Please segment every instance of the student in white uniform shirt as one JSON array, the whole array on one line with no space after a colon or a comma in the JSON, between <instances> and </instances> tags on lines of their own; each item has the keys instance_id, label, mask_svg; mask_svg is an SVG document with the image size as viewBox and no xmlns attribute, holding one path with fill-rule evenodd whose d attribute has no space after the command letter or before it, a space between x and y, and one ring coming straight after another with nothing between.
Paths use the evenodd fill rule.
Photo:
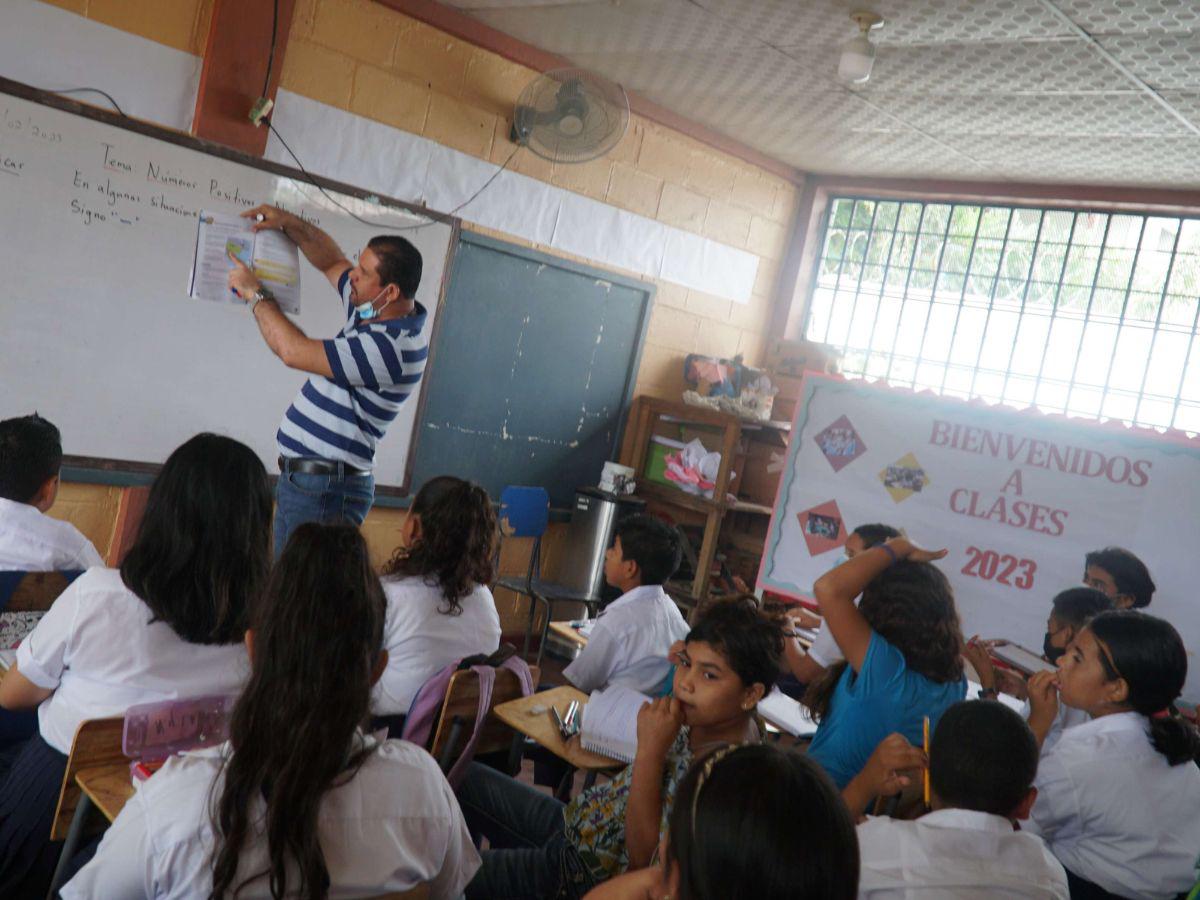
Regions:
<instances>
[{"instance_id":1,"label":"student in white uniform shirt","mask_svg":"<svg viewBox=\"0 0 1200 900\"><path fill-rule=\"evenodd\" d=\"M94 567L73 582L18 648L17 662L0 683L0 705L7 709L38 708L39 732L25 744L0 787L0 897L44 896L61 844L49 844L50 827L72 740L81 721L121 715L132 705L200 695L238 693L249 667L242 642L249 603L266 581L271 557L271 495L265 467L248 447L227 437L201 433L173 451L152 485L137 536L118 570Z\"/></svg>"},{"instance_id":2,"label":"student in white uniform shirt","mask_svg":"<svg viewBox=\"0 0 1200 900\"><path fill-rule=\"evenodd\" d=\"M608 584L622 591L622 596L607 606L597 619L585 647L563 673L576 688L589 693L615 683L651 695L663 693L671 670L668 655L674 643L685 638L690 628L662 586L678 568L681 557L680 541L674 530L659 520L647 515L635 515L622 520L617 526L613 543L605 555L604 576Z\"/></svg>"},{"instance_id":3,"label":"student in white uniform shirt","mask_svg":"<svg viewBox=\"0 0 1200 900\"><path fill-rule=\"evenodd\" d=\"M786 646L787 665L794 679L801 685L814 684L819 681L827 669L845 658L825 621L821 618L813 644L805 652L795 640L789 640ZM853 530L843 546L843 562L853 559L857 554L901 535L900 531L886 524L874 523L858 526ZM798 610L797 621L805 627L813 617Z\"/></svg>"},{"instance_id":4,"label":"student in white uniform shirt","mask_svg":"<svg viewBox=\"0 0 1200 900\"><path fill-rule=\"evenodd\" d=\"M857 828L861 860L859 897L874 900L984 900L999 897L1033 900L1068 900L1067 874L1040 838L1016 829L1020 820L1026 819L1038 793L1032 786L1038 765L1038 749L1031 730L1018 713L996 701L962 701L944 712L932 737L928 762L932 811L913 821L870 817ZM893 794L904 785L897 771L922 763L923 754L898 735L892 735L879 747L865 769L843 792L850 808L860 808L870 796Z\"/></svg>"},{"instance_id":5,"label":"student in white uniform shirt","mask_svg":"<svg viewBox=\"0 0 1200 900\"><path fill-rule=\"evenodd\" d=\"M1200 736L1194 726L1172 715L1169 707L1179 697L1187 675L1187 656L1179 633L1166 621L1135 611L1112 611L1097 615L1073 642L1054 673L1039 673L1030 680L1031 722L1035 728L1053 719L1059 701L1089 714L1092 721L1066 729L1053 749L1042 757L1035 785L1039 794L1026 829L1042 836L1069 873L1072 898L1127 897L1168 900L1196 883L1200 840Z\"/></svg>"},{"instance_id":6,"label":"student in white uniform shirt","mask_svg":"<svg viewBox=\"0 0 1200 900\"><path fill-rule=\"evenodd\" d=\"M1073 640L1095 615L1114 609L1114 601L1101 591L1086 587L1066 589L1054 597L1043 642L1043 660L1056 665ZM984 642L976 635L967 644L963 654L976 670L981 685L980 696L996 698L1001 691L1025 701L1024 716L1029 717L1028 692L1025 678L1013 670L997 670L989 655L989 646L996 646L1002 642ZM1089 721L1090 717L1085 711L1061 704L1052 723L1035 723L1034 734L1043 755L1052 748L1066 728Z\"/></svg>"},{"instance_id":7,"label":"student in white uniform shirt","mask_svg":"<svg viewBox=\"0 0 1200 900\"><path fill-rule=\"evenodd\" d=\"M305 523L293 532L254 611L244 640L253 666L250 679L231 716L229 741L221 747L176 756L141 786L107 831L93 859L61 891L64 900L99 898L186 900L215 897L370 897L426 885L433 900L458 897L480 864L453 793L433 758L415 744L366 736L361 727L369 714L371 688L388 663L382 644L386 602L362 536L354 526Z\"/></svg>"},{"instance_id":8,"label":"student in white uniform shirt","mask_svg":"<svg viewBox=\"0 0 1200 900\"><path fill-rule=\"evenodd\" d=\"M499 647L502 626L488 585L493 579L497 523L490 499L482 487L455 477L442 475L426 482L414 499L401 531L401 544L384 569L383 587L388 601L384 643L389 655L388 665L373 693L372 710L376 716L405 716L423 683L446 666L466 656L494 653Z\"/></svg>"},{"instance_id":9,"label":"student in white uniform shirt","mask_svg":"<svg viewBox=\"0 0 1200 900\"><path fill-rule=\"evenodd\" d=\"M61 438L56 426L36 414L0 421L0 570L47 571L74 571L104 564L92 543L71 524L46 515L57 497L62 459Z\"/></svg>"}]
</instances>

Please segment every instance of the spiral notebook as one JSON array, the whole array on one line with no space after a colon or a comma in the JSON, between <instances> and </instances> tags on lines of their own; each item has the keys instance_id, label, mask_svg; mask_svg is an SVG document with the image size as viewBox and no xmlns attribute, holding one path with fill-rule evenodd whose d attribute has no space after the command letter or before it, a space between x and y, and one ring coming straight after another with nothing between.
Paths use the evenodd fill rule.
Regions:
<instances>
[{"instance_id":1,"label":"spiral notebook","mask_svg":"<svg viewBox=\"0 0 1200 900\"><path fill-rule=\"evenodd\" d=\"M581 744L584 749L632 764L636 754L637 744L637 711L652 698L639 692L620 686L614 685L592 693L583 711L580 735Z\"/></svg>"}]
</instances>

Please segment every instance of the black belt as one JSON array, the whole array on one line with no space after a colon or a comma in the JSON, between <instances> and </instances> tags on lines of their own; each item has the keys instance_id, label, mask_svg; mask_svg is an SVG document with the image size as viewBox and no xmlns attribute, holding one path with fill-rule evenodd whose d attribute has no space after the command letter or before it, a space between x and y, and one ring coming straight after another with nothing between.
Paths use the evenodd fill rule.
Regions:
<instances>
[{"instance_id":1,"label":"black belt","mask_svg":"<svg viewBox=\"0 0 1200 900\"><path fill-rule=\"evenodd\" d=\"M306 457L287 457L279 456L278 465L281 473L294 472L319 475L334 475L341 478L350 477L361 477L371 475L371 471L342 462Z\"/></svg>"}]
</instances>

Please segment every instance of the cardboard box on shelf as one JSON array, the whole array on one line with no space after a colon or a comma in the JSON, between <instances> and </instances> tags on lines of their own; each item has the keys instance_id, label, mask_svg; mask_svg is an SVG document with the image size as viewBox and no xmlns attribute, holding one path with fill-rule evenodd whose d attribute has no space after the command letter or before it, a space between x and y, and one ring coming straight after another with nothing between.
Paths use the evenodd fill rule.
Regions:
<instances>
[{"instance_id":1,"label":"cardboard box on shelf","mask_svg":"<svg viewBox=\"0 0 1200 900\"><path fill-rule=\"evenodd\" d=\"M774 504L778 485L786 453L786 448L762 441L748 441L738 495L742 499L762 505L770 506Z\"/></svg>"},{"instance_id":2,"label":"cardboard box on shelf","mask_svg":"<svg viewBox=\"0 0 1200 900\"><path fill-rule=\"evenodd\" d=\"M769 345L767 352L767 367L773 379L776 375L789 375L798 376L807 370L821 371L830 374L837 374L840 355L832 346L806 341L780 340Z\"/></svg>"}]
</instances>

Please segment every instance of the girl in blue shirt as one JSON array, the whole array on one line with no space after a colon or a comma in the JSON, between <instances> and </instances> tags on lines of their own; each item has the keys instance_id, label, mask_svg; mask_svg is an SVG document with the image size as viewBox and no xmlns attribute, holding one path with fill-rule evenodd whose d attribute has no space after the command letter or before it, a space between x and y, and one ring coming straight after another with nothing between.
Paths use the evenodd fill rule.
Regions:
<instances>
[{"instance_id":1,"label":"girl in blue shirt","mask_svg":"<svg viewBox=\"0 0 1200 900\"><path fill-rule=\"evenodd\" d=\"M846 660L830 668L823 679L812 687L804 700L820 723L809 751L842 789L863 767L876 746L888 735L897 731L918 747L923 739L923 720L927 716L933 729L946 708L965 698L966 684L961 657L964 644L952 590L944 574L930 562L945 556L947 551L925 551L901 536L872 548L824 574L814 585L814 596Z\"/></svg>"}]
</instances>

